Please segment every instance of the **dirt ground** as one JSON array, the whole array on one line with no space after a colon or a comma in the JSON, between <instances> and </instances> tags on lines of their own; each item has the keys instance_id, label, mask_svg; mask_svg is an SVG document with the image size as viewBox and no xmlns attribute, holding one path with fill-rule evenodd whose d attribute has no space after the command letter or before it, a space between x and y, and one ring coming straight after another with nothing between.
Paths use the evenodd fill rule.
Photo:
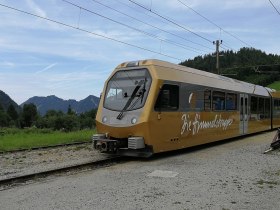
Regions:
<instances>
[{"instance_id":1,"label":"dirt ground","mask_svg":"<svg viewBox=\"0 0 280 210\"><path fill-rule=\"evenodd\" d=\"M183 150L162 155L158 155L150 159L133 159L127 162L95 170L83 171L78 173L53 176L31 182L8 189L0 191L0 197L1 209L131 209L225 209L280 210L280 151L276 150L266 154L264 152L269 146L275 134L274 131L247 137L224 143ZM89 148L89 154L93 154ZM42 156L38 154L32 157Z\"/></svg>"}]
</instances>

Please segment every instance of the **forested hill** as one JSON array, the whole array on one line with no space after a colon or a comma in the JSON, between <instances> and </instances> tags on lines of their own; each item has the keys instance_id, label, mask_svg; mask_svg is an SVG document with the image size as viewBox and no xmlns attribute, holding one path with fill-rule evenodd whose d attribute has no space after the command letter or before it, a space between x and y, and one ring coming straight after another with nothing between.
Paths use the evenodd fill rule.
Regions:
<instances>
[{"instance_id":1,"label":"forested hill","mask_svg":"<svg viewBox=\"0 0 280 210\"><path fill-rule=\"evenodd\" d=\"M280 79L280 55L268 54L264 52L251 48L241 48L238 52L228 51L220 51L220 58L220 74L243 81L249 82L255 84L266 86L271 83ZM179 64L186 66L210 72L217 73L216 66L216 57L210 54L203 56L198 56L193 59L187 60Z\"/></svg>"},{"instance_id":2,"label":"forested hill","mask_svg":"<svg viewBox=\"0 0 280 210\"><path fill-rule=\"evenodd\" d=\"M8 110L9 106L11 106L11 104L18 113L21 109L21 107L14 101L4 92L0 90L0 110Z\"/></svg>"}]
</instances>

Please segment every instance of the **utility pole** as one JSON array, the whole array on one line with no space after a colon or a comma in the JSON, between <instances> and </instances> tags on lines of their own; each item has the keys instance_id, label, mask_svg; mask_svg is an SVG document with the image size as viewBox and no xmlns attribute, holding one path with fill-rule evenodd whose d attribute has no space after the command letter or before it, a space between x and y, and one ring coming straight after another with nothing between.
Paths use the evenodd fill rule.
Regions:
<instances>
[{"instance_id":1,"label":"utility pole","mask_svg":"<svg viewBox=\"0 0 280 210\"><path fill-rule=\"evenodd\" d=\"M219 69L219 55L220 57L219 52L219 47L221 43L222 45L222 40L217 40L212 42L214 43L212 44L216 45L216 66L217 74L219 75L220 74Z\"/></svg>"}]
</instances>

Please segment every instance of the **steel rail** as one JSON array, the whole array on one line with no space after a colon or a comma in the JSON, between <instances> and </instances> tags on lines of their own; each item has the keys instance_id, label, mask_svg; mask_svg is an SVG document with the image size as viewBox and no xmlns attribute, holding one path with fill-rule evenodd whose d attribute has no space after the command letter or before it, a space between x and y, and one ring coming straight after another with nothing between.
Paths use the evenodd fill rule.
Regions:
<instances>
[{"instance_id":1,"label":"steel rail","mask_svg":"<svg viewBox=\"0 0 280 210\"><path fill-rule=\"evenodd\" d=\"M90 144L93 142L89 141L85 142L87 141L83 142L75 142L62 144L58 144L46 146L42 146L27 148L18 149L14 150L6 151L0 151L0 154L14 153L19 152L30 151L44 149L51 149L61 147L80 145L86 144Z\"/></svg>"},{"instance_id":2,"label":"steel rail","mask_svg":"<svg viewBox=\"0 0 280 210\"><path fill-rule=\"evenodd\" d=\"M49 170L32 173L29 174L12 177L0 180L0 191L13 187L14 185L23 184L27 182L28 181L36 179L45 178L52 175L60 175L64 173L74 172L80 170L90 170L106 167L108 167L115 163L119 163L127 161L127 158L120 156L113 156L115 157L110 157L105 159L94 161L87 162L85 163L67 166Z\"/></svg>"}]
</instances>

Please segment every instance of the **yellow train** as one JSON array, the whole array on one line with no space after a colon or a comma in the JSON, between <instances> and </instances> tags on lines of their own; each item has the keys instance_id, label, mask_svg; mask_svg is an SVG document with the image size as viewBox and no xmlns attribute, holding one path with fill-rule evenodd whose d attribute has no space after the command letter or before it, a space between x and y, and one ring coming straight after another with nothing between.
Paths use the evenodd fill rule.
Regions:
<instances>
[{"instance_id":1,"label":"yellow train","mask_svg":"<svg viewBox=\"0 0 280 210\"><path fill-rule=\"evenodd\" d=\"M272 129L280 126L280 93L264 87L236 80L222 76L158 60L140 60L142 61L127 62L120 64L113 72L106 82L97 112L96 121L97 134L93 135L93 145L95 149L105 153L112 153L129 156L137 156L148 157L156 153L170 151L221 140Z\"/></svg>"}]
</instances>

